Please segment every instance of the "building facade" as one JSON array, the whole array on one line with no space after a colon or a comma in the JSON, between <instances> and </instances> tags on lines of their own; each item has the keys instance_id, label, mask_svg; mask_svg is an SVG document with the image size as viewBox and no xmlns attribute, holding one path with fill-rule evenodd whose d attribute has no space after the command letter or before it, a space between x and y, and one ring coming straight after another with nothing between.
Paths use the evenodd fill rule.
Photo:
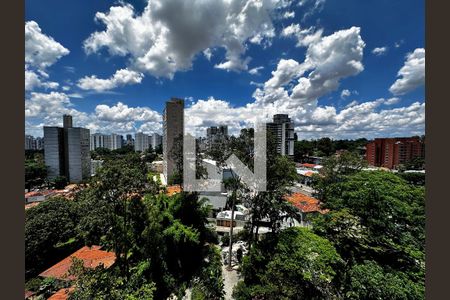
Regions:
<instances>
[{"instance_id":1,"label":"building facade","mask_svg":"<svg viewBox=\"0 0 450 300\"><path fill-rule=\"evenodd\" d=\"M166 106L163 113L163 151L164 171L164 175L167 181L173 176L175 169L175 163L172 157L171 153L176 139L180 138L182 139L184 131L184 100L176 98L172 98L172 99L166 102Z\"/></svg>"},{"instance_id":2,"label":"building facade","mask_svg":"<svg viewBox=\"0 0 450 300\"><path fill-rule=\"evenodd\" d=\"M399 166L408 162L416 158L425 158L425 142L418 137L410 137L408 138L377 138L373 141L368 143L366 147L366 159L369 165L394 169L398 168Z\"/></svg>"},{"instance_id":3,"label":"building facade","mask_svg":"<svg viewBox=\"0 0 450 300\"><path fill-rule=\"evenodd\" d=\"M110 139L111 137L111 150L114 150L122 148L122 143L123 139L122 135L115 134L111 134Z\"/></svg>"},{"instance_id":4,"label":"building facade","mask_svg":"<svg viewBox=\"0 0 450 300\"><path fill-rule=\"evenodd\" d=\"M207 127L206 144L208 149L210 149L219 143L224 141L229 138L228 137L228 126L226 125L223 125L219 126L212 126L208 128Z\"/></svg>"},{"instance_id":5,"label":"building facade","mask_svg":"<svg viewBox=\"0 0 450 300\"><path fill-rule=\"evenodd\" d=\"M294 157L294 145L295 139L294 128L294 124L291 120L287 114L276 114L273 118L273 122L266 124L267 132L270 132L273 137L275 138L277 151L280 155Z\"/></svg>"},{"instance_id":6,"label":"building facade","mask_svg":"<svg viewBox=\"0 0 450 300\"><path fill-rule=\"evenodd\" d=\"M64 122L65 128L44 126L44 140L46 141L44 145L44 155L45 163L48 168L48 176L51 180L58 176L65 176L69 182L77 183L90 178L90 133L88 129L77 127L72 127L72 118L68 115L64 115Z\"/></svg>"},{"instance_id":7,"label":"building facade","mask_svg":"<svg viewBox=\"0 0 450 300\"><path fill-rule=\"evenodd\" d=\"M45 141L44 150L44 156L45 164L47 167L47 178L53 179L59 176L65 176L66 173L65 168L64 140L64 132L63 128L59 127L54 127L44 126L44 137Z\"/></svg>"},{"instance_id":8,"label":"building facade","mask_svg":"<svg viewBox=\"0 0 450 300\"><path fill-rule=\"evenodd\" d=\"M157 133L153 133L153 135L151 137L151 145L153 149L154 150L162 144L162 136Z\"/></svg>"},{"instance_id":9,"label":"building facade","mask_svg":"<svg viewBox=\"0 0 450 300\"><path fill-rule=\"evenodd\" d=\"M139 151L142 152L146 151L149 147L149 136L146 134L140 132L135 134L135 144L134 142L135 147L135 151Z\"/></svg>"}]
</instances>

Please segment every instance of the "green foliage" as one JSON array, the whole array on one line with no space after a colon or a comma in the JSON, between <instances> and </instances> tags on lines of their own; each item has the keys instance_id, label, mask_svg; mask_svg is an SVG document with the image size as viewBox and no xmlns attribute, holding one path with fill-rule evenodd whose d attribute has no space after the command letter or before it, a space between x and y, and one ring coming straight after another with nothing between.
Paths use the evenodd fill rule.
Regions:
<instances>
[{"instance_id":1,"label":"green foliage","mask_svg":"<svg viewBox=\"0 0 450 300\"><path fill-rule=\"evenodd\" d=\"M67 187L68 182L67 178L64 176L57 176L51 183L55 189L64 189L66 185Z\"/></svg>"},{"instance_id":2,"label":"green foliage","mask_svg":"<svg viewBox=\"0 0 450 300\"><path fill-rule=\"evenodd\" d=\"M348 151L356 154L363 155L364 153L364 148L369 140L363 138L355 140L332 140L327 137L316 140L307 140L295 141L294 148L294 158L296 162L305 162L308 156L330 156L337 151L342 150Z\"/></svg>"},{"instance_id":3,"label":"green foliage","mask_svg":"<svg viewBox=\"0 0 450 300\"><path fill-rule=\"evenodd\" d=\"M147 299L151 300L154 299L155 284L147 279L146 273L150 267L150 262L142 262L130 269L130 276L127 278L120 276L118 270L106 270L100 266L95 269L78 268L78 270L73 270L78 276L75 286L74 292L70 294L69 299L72 300L105 299L130 300Z\"/></svg>"},{"instance_id":4,"label":"green foliage","mask_svg":"<svg viewBox=\"0 0 450 300\"><path fill-rule=\"evenodd\" d=\"M26 277L29 278L41 271L46 267L60 259L75 249L80 244L77 242L73 242L61 247L61 244L66 242L77 236L76 226L79 222L80 218L76 203L67 200L63 198L56 197L48 200L35 207L26 210L25 223L25 253Z\"/></svg>"},{"instance_id":5,"label":"green foliage","mask_svg":"<svg viewBox=\"0 0 450 300\"><path fill-rule=\"evenodd\" d=\"M351 271L355 266L363 264L367 261L372 261L392 275L392 282L402 280L406 286L409 281L416 283L414 290L422 290L424 285L425 249L425 192L423 187L410 185L394 173L380 171L364 171L345 176L339 181L328 185L324 190L323 198L327 208L331 209L331 213L324 216L318 216L314 222L314 232L332 241L338 251L346 262L344 273L346 289L350 287L354 293L362 290L357 286L359 281L364 282L364 278L357 278L357 274L374 269L373 265L357 268ZM394 299L419 299L422 297L403 297L400 288ZM356 298L372 297L357 294ZM376 286L383 283L372 283ZM382 299L374 297L369 299ZM397 289L393 288L392 293Z\"/></svg>"},{"instance_id":6,"label":"green foliage","mask_svg":"<svg viewBox=\"0 0 450 300\"><path fill-rule=\"evenodd\" d=\"M237 299L328 299L337 296L337 289L335 285L335 268L341 264L341 259L330 242L325 239L314 234L309 229L296 227L283 230L275 237L270 237L261 243L256 244L251 250L249 256L244 258L243 267L244 281L235 288L233 295Z\"/></svg>"},{"instance_id":7,"label":"green foliage","mask_svg":"<svg viewBox=\"0 0 450 300\"><path fill-rule=\"evenodd\" d=\"M47 174L47 169L45 165L43 153L40 151L25 150L25 188L30 189L35 187L39 187L40 185L44 184Z\"/></svg>"},{"instance_id":8,"label":"green foliage","mask_svg":"<svg viewBox=\"0 0 450 300\"><path fill-rule=\"evenodd\" d=\"M409 279L404 273L392 271L391 272L387 272L378 264L372 261L366 261L362 264L356 265L350 270L351 283L348 291L346 294L346 299L365 299L369 300L386 299L424 299L424 286Z\"/></svg>"},{"instance_id":9,"label":"green foliage","mask_svg":"<svg viewBox=\"0 0 450 300\"><path fill-rule=\"evenodd\" d=\"M426 178L426 177L425 173L408 173L400 172L396 174L410 184L420 186L425 186Z\"/></svg>"}]
</instances>

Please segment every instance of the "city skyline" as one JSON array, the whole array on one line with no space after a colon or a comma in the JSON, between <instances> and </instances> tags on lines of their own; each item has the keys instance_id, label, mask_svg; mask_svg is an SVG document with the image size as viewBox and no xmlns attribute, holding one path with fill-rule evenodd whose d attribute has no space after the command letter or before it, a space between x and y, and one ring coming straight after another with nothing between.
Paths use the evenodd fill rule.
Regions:
<instances>
[{"instance_id":1,"label":"city skyline","mask_svg":"<svg viewBox=\"0 0 450 300\"><path fill-rule=\"evenodd\" d=\"M267 122L276 114L288 113L294 122L299 139L327 137L336 138L381 137L422 135L424 131L425 107L424 84L424 65L425 61L423 1L379 1L376 6L356 0L338 4L331 1L305 1L273 1L259 8L256 1L246 5L236 2L231 6L224 1L200 2L180 6L188 19L172 20L163 11L179 1L122 2L111 5L105 1L87 2L48 3L59 13L50 18L45 3L27 3L25 29L26 42L25 99L26 135L43 136L42 126L61 126L60 114L72 114L82 126L94 132L125 134L132 132L162 133L162 112L165 102L173 96L185 99L186 130L202 136L208 126L227 124L231 135L237 133L257 116ZM219 9L216 17L210 18L207 11ZM126 29L127 35L122 35L116 23ZM190 10L198 11L197 18L191 18ZM164 44L156 43L155 37Z\"/></svg>"}]
</instances>

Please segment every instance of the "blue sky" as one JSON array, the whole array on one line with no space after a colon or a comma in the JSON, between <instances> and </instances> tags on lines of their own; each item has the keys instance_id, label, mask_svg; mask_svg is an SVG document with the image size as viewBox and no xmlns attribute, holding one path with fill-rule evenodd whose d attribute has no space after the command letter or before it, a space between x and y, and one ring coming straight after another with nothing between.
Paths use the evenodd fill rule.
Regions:
<instances>
[{"instance_id":1,"label":"blue sky","mask_svg":"<svg viewBox=\"0 0 450 300\"><path fill-rule=\"evenodd\" d=\"M194 1L171 0L129 1L87 1L27 0L25 4L25 45L25 101L26 133L42 137L42 126L62 124L62 113L72 113L75 124L89 128L92 132L134 133L138 131L161 132L161 114L166 100L173 96L186 99L186 129L198 135L203 135L207 126L226 123L234 133L251 123L256 117L268 119L275 113L288 113L294 121L299 138L349 138L424 134L425 109L424 86L425 49L424 1L290 0Z\"/></svg>"}]
</instances>

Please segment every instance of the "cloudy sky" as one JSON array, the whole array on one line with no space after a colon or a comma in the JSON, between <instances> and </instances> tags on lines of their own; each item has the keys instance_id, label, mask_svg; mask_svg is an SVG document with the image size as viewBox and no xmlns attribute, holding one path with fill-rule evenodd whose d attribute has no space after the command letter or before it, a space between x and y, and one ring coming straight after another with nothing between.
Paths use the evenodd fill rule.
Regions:
<instances>
[{"instance_id":1,"label":"cloudy sky","mask_svg":"<svg viewBox=\"0 0 450 300\"><path fill-rule=\"evenodd\" d=\"M349 0L166 0L110 1L74 0L27 0L25 15L25 98L26 133L42 137L42 125L62 125L62 113L73 114L75 126L88 127L92 132L113 133L161 132L163 103L171 97L186 98L185 122L187 131L204 136L206 126L226 124L234 134L257 120L268 120L276 113L288 113L294 121L297 134L302 139L323 137L346 138L419 135L424 133L425 119L425 97L424 0L387 0L371 1Z\"/></svg>"}]
</instances>

